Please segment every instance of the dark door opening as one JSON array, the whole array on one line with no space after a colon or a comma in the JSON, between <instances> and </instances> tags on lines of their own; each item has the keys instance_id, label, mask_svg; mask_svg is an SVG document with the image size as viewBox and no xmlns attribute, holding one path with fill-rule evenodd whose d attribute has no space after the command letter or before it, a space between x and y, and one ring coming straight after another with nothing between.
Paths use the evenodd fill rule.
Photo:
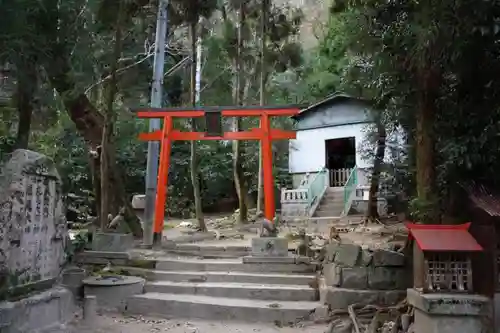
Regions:
<instances>
[{"instance_id":1,"label":"dark door opening","mask_svg":"<svg viewBox=\"0 0 500 333\"><path fill-rule=\"evenodd\" d=\"M325 140L325 154L326 168L329 169L330 177L330 186L344 186L348 179L352 168L354 168L356 163L356 148L355 137L349 137L345 138Z\"/></svg>"}]
</instances>

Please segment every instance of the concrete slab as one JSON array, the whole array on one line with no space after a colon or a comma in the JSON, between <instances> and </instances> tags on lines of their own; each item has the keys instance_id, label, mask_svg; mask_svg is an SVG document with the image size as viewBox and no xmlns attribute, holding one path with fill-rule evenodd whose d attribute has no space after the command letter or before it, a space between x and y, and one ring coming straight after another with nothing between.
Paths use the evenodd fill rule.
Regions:
<instances>
[{"instance_id":1,"label":"concrete slab","mask_svg":"<svg viewBox=\"0 0 500 333\"><path fill-rule=\"evenodd\" d=\"M148 315L154 315L166 318L176 317L177 318L193 318L219 320L243 320L249 322L272 322L291 323L306 318L306 320L319 304L318 302L296 302L253 300L203 296L197 295L150 293L131 297L127 305L127 312L131 314Z\"/></svg>"},{"instance_id":2,"label":"concrete slab","mask_svg":"<svg viewBox=\"0 0 500 333\"><path fill-rule=\"evenodd\" d=\"M243 257L243 263L247 264L248 263L269 263L288 264L295 264L296 260L296 258L292 256L284 257L260 257L250 256L247 256Z\"/></svg>"},{"instance_id":3,"label":"concrete slab","mask_svg":"<svg viewBox=\"0 0 500 333\"><path fill-rule=\"evenodd\" d=\"M207 282L183 282L158 281L147 283L145 287L145 292L153 292L171 294L193 294L215 297L236 298L258 300L289 301L317 301L316 296L316 291L308 286L300 285L285 285L249 283L231 283L225 282L221 283Z\"/></svg>"},{"instance_id":4,"label":"concrete slab","mask_svg":"<svg viewBox=\"0 0 500 333\"><path fill-rule=\"evenodd\" d=\"M316 268L312 265L302 264L298 265L282 264L243 264L241 259L235 260L226 259L224 260L205 260L183 259L178 260L174 259L158 258L156 266L157 270L180 271L205 271L250 272L273 273L279 272L284 273L295 273L314 272Z\"/></svg>"},{"instance_id":5,"label":"concrete slab","mask_svg":"<svg viewBox=\"0 0 500 333\"><path fill-rule=\"evenodd\" d=\"M56 287L32 296L24 298L18 301L12 302L5 301L0 303L0 332L5 333L34 332L43 331L67 322L72 318L73 312L76 308L73 302L72 292L64 288Z\"/></svg>"},{"instance_id":6,"label":"concrete slab","mask_svg":"<svg viewBox=\"0 0 500 333\"><path fill-rule=\"evenodd\" d=\"M375 304L380 306L387 305L394 305L401 300L405 298L407 292L403 290L362 290L331 287L320 287L320 302L323 304L328 304L331 309L347 309L348 306L352 304L371 305Z\"/></svg>"},{"instance_id":7,"label":"concrete slab","mask_svg":"<svg viewBox=\"0 0 500 333\"><path fill-rule=\"evenodd\" d=\"M262 237L260 238L253 238L251 242L252 250L252 256L267 257L279 257L277 256L286 257L288 254L288 241L286 238L272 237Z\"/></svg>"},{"instance_id":8,"label":"concrete slab","mask_svg":"<svg viewBox=\"0 0 500 333\"><path fill-rule=\"evenodd\" d=\"M132 234L112 233L98 233L100 232L94 234L92 244L92 250L97 251L121 252L125 252L133 248L134 244L134 239Z\"/></svg>"},{"instance_id":9,"label":"concrete slab","mask_svg":"<svg viewBox=\"0 0 500 333\"><path fill-rule=\"evenodd\" d=\"M312 274L308 275L296 274L270 274L262 273L240 272L218 272L210 271L204 272L182 271L165 271L127 267L126 269L132 274L139 274L142 276L146 276L148 280L153 281L187 282L204 280L208 282L249 283L263 283L287 285L308 285L316 276Z\"/></svg>"}]
</instances>

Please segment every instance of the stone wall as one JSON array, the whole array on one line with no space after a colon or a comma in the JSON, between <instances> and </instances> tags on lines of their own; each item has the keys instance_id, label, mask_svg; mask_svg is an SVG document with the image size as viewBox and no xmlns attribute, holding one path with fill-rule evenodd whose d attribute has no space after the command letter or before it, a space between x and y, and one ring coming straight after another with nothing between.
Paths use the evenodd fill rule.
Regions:
<instances>
[{"instance_id":1,"label":"stone wall","mask_svg":"<svg viewBox=\"0 0 500 333\"><path fill-rule=\"evenodd\" d=\"M324 300L334 308L341 308L350 303L369 303L387 304L394 303L404 297L407 288L411 287L411 271L406 264L405 256L397 252L383 249L371 250L363 249L358 245L332 241L326 248L325 257L323 263L323 286L325 293L336 293L335 297L325 295ZM347 293L350 300L341 301L332 299L339 297L346 297Z\"/></svg>"},{"instance_id":2,"label":"stone wall","mask_svg":"<svg viewBox=\"0 0 500 333\"><path fill-rule=\"evenodd\" d=\"M9 161L4 166L0 178L0 272L1 292L5 294L10 288L37 282L54 280L59 276L62 265L65 261L65 247L67 239L67 232L61 192L61 181L53 162L45 156L32 151L22 150L16 150Z\"/></svg>"}]
</instances>

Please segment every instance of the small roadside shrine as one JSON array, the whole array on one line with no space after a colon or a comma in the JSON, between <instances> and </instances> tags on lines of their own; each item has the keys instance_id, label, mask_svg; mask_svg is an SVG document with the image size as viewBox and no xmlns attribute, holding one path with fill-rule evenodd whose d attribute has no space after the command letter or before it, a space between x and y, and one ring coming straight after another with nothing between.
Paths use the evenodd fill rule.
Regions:
<instances>
[{"instance_id":1,"label":"small roadside shrine","mask_svg":"<svg viewBox=\"0 0 500 333\"><path fill-rule=\"evenodd\" d=\"M475 254L480 253L483 249L469 232L470 223L458 225L428 225L408 223L409 239L413 245L413 288L409 289L407 296L408 302L415 308L415 333L480 333L490 326L485 318L491 318L490 299L484 296L475 294L472 278L472 262Z\"/></svg>"}]
</instances>

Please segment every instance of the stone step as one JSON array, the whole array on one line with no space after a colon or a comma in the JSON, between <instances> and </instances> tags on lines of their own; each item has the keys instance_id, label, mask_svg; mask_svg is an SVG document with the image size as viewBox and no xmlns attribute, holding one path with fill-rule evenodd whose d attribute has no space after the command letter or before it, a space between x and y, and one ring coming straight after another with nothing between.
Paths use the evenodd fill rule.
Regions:
<instances>
[{"instance_id":1,"label":"stone step","mask_svg":"<svg viewBox=\"0 0 500 333\"><path fill-rule=\"evenodd\" d=\"M317 301L317 291L308 286L300 285L287 285L283 286L278 284L238 283L231 283L225 282L221 283L205 282L183 282L161 281L147 283L144 291L153 293L203 295L206 296L260 300L291 301ZM260 283L267 282L263 279Z\"/></svg>"},{"instance_id":2,"label":"stone step","mask_svg":"<svg viewBox=\"0 0 500 333\"><path fill-rule=\"evenodd\" d=\"M328 210L340 210L340 212L343 208L344 207L343 202L339 203L325 203L320 205L317 209L317 211Z\"/></svg>"},{"instance_id":3,"label":"stone step","mask_svg":"<svg viewBox=\"0 0 500 333\"><path fill-rule=\"evenodd\" d=\"M208 271L204 272L188 271L166 271L127 267L126 270L133 274L138 274L142 276L147 276L148 279L156 281L187 282L199 281L203 280L207 282L218 283L262 283L288 285L308 285L311 281L315 279L315 275L289 274L279 274L240 272L224 272Z\"/></svg>"},{"instance_id":4,"label":"stone step","mask_svg":"<svg viewBox=\"0 0 500 333\"><path fill-rule=\"evenodd\" d=\"M336 210L318 210L315 212L315 216L320 217L331 217L333 218L338 217L340 216L342 211Z\"/></svg>"},{"instance_id":5,"label":"stone step","mask_svg":"<svg viewBox=\"0 0 500 333\"><path fill-rule=\"evenodd\" d=\"M196 295L180 294L150 293L134 296L129 299L127 303L127 312L131 314L157 316L165 318L177 317L180 318L192 318L216 320L238 320L250 322L269 322L292 323L304 319L308 319L310 315L319 304L318 302L277 301L265 300L254 300Z\"/></svg>"},{"instance_id":6,"label":"stone step","mask_svg":"<svg viewBox=\"0 0 500 333\"><path fill-rule=\"evenodd\" d=\"M156 269L168 271L192 271L205 272L209 271L242 272L257 272L274 273L278 272L285 273L294 273L315 272L315 266L310 264L289 264L285 263L281 264L275 263L259 264L249 263L243 264L241 259L226 259L222 260L212 259L204 259L200 260L194 259L180 259L158 258L156 262Z\"/></svg>"},{"instance_id":7,"label":"stone step","mask_svg":"<svg viewBox=\"0 0 500 333\"><path fill-rule=\"evenodd\" d=\"M180 256L193 257L199 257L209 259L233 258L239 258L248 255L250 251L241 252L237 252L213 251L197 250L199 251L184 250L180 250L174 249L176 250L168 250L167 253L175 254Z\"/></svg>"}]
</instances>

